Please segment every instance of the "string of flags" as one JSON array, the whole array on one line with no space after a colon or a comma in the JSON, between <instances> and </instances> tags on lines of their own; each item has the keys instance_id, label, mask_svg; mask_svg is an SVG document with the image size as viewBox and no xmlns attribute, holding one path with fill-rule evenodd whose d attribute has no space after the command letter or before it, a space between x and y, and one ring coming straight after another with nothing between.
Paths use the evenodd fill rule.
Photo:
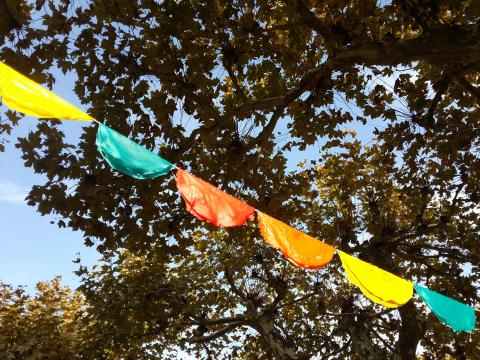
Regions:
<instances>
[{"instance_id":1,"label":"string of flags","mask_svg":"<svg viewBox=\"0 0 480 360\"><path fill-rule=\"evenodd\" d=\"M112 168L136 179L151 179L168 174L172 169L176 168L176 186L182 197L189 212L199 219L224 228L244 225L249 221L254 221L256 215L261 235L268 244L277 249L293 264L304 269L321 269L331 261L336 252L339 256L347 279L361 290L364 295L374 302L388 308L397 308L407 303L413 296L414 289L437 318L457 332L474 332L476 325L476 318L474 308L429 289L419 284L406 280L337 249L255 209L251 206L208 183L183 170L142 146L110 128L7 65L0 62L0 95L4 104L12 109L33 117L91 121L98 123L96 145L101 155Z\"/></svg>"}]
</instances>

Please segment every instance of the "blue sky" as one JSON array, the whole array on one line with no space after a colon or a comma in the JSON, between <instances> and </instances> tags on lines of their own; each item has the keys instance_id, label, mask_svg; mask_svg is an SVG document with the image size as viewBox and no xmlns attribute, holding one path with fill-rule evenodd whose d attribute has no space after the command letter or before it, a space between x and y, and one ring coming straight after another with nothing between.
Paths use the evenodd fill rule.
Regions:
<instances>
[{"instance_id":1,"label":"blue sky","mask_svg":"<svg viewBox=\"0 0 480 360\"><path fill-rule=\"evenodd\" d=\"M58 275L63 276L63 283L72 287L78 286L79 282L73 272L79 265L72 263L79 252L82 264L90 266L94 264L98 256L94 248L88 248L84 246L81 234L67 229L60 229L54 224L50 224L52 218L38 214L34 207L28 206L24 200L27 193L33 184L40 184L45 181L45 177L34 173L32 169L24 167L20 151L14 147L17 137L23 137L30 131L34 130L38 120L26 116L19 124L8 138L10 142L6 147L6 151L0 154L0 280L13 285L26 285L28 291L33 291L35 284L42 280L49 280ZM54 92L82 108L72 91L74 79L71 75L65 76L61 73L56 73L57 83ZM76 140L86 122L64 121L61 126L65 133L67 140Z\"/></svg>"}]
</instances>

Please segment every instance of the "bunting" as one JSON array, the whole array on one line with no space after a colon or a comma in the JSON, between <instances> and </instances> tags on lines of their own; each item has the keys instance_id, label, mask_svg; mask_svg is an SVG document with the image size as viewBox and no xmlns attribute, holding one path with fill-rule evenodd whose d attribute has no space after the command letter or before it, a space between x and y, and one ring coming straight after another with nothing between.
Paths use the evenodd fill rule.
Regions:
<instances>
[{"instance_id":1,"label":"bunting","mask_svg":"<svg viewBox=\"0 0 480 360\"><path fill-rule=\"evenodd\" d=\"M388 308L395 308L403 305L410 300L413 294L413 283L405 280L377 267L345 253L339 250L338 253L347 276L350 282L359 287L364 295L373 301Z\"/></svg>"},{"instance_id":2,"label":"bunting","mask_svg":"<svg viewBox=\"0 0 480 360\"><path fill-rule=\"evenodd\" d=\"M307 269L320 269L330 262L336 249L310 236L291 227L286 224L267 215L257 210L258 222L261 234L265 241L282 252L287 259L297 266Z\"/></svg>"},{"instance_id":3,"label":"bunting","mask_svg":"<svg viewBox=\"0 0 480 360\"><path fill-rule=\"evenodd\" d=\"M475 311L473 308L429 289L418 284L414 284L415 290L420 297L427 305L438 319L452 328L455 332L470 332L474 331L476 322Z\"/></svg>"},{"instance_id":4,"label":"bunting","mask_svg":"<svg viewBox=\"0 0 480 360\"><path fill-rule=\"evenodd\" d=\"M150 179L167 174L172 169L173 165L166 160L150 151L146 148L134 142L123 135L100 123L96 137L96 144L100 153L107 162L112 168L132 177L138 179Z\"/></svg>"},{"instance_id":5,"label":"bunting","mask_svg":"<svg viewBox=\"0 0 480 360\"><path fill-rule=\"evenodd\" d=\"M26 77L7 65L0 62L0 95L4 104L10 108L24 114L40 118L49 118L92 121L93 118L48 90L42 86Z\"/></svg>"},{"instance_id":6,"label":"bunting","mask_svg":"<svg viewBox=\"0 0 480 360\"><path fill-rule=\"evenodd\" d=\"M403 305L411 299L414 286L419 296L439 319L456 331L474 331L476 322L475 310L471 307L421 286L400 278L388 272L338 250L339 255L348 280L359 288L365 296L377 303L389 308L395 308ZM198 218L217 226L227 227L243 225L249 220L254 220L254 208L179 168L176 174L176 185L186 204L187 210ZM0 95L4 103L14 110L37 117L78 120L96 120L67 102L8 66L0 62ZM112 168L137 179L152 179L166 174L175 166L166 160L99 122L96 144L101 155ZM320 269L330 262L335 252L334 248L257 210L260 232L265 241L282 252L295 265L308 269Z\"/></svg>"},{"instance_id":7,"label":"bunting","mask_svg":"<svg viewBox=\"0 0 480 360\"><path fill-rule=\"evenodd\" d=\"M229 195L208 183L194 176L183 170L179 169L176 176L176 181L177 187L185 202L188 211L201 220L204 220L214 225L224 227L238 226L246 224L247 219L254 221L254 208L239 200Z\"/></svg>"}]
</instances>

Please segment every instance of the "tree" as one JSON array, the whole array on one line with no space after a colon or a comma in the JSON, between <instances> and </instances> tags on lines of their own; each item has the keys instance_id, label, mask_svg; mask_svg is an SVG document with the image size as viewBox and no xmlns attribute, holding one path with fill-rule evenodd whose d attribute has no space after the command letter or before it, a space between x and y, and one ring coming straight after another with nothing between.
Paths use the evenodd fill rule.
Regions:
<instances>
[{"instance_id":1,"label":"tree","mask_svg":"<svg viewBox=\"0 0 480 360\"><path fill-rule=\"evenodd\" d=\"M74 90L92 115L172 161L268 213L342 249L405 278L425 282L435 290L469 303L478 303L478 244L479 101L480 7L472 2L418 0L384 2L370 1L138 1L108 0L100 2L40 1L24 4L25 21L20 29L9 29L1 58L41 82L50 84L55 80L47 74L51 65L78 75ZM321 272L308 272L297 268L262 242L255 225L221 230L191 218L179 200L171 177L140 182L110 170L100 158L94 146L95 125L86 127L78 145L68 143L56 122L41 121L37 130L17 142L26 164L49 179L31 190L28 201L42 214L57 214L59 226L82 231L87 245L96 246L105 261L99 268L79 270L99 341L103 341L111 356L165 356L179 348L210 358L386 358L412 359L420 343L429 359L445 355L472 359L478 352L478 336L456 335L412 301L397 310L386 310L368 302L345 282L337 260ZM286 165L292 151L309 151L320 146L318 158L295 169ZM347 127L372 130L370 142L361 142ZM4 122L12 127L19 115L9 111Z\"/></svg>"},{"instance_id":2,"label":"tree","mask_svg":"<svg viewBox=\"0 0 480 360\"><path fill-rule=\"evenodd\" d=\"M22 287L14 289L9 285L2 283L0 290L0 354L3 359L73 359L82 347L81 328L80 321L85 305L81 294L61 286L59 277L49 282L41 282L37 284L37 294L33 296L26 293Z\"/></svg>"}]
</instances>

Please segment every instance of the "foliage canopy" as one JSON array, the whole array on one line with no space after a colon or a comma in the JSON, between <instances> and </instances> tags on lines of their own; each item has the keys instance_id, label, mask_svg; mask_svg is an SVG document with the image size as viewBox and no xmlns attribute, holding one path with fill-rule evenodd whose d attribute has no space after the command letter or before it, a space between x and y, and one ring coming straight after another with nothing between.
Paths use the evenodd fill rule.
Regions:
<instances>
[{"instance_id":1,"label":"foliage canopy","mask_svg":"<svg viewBox=\"0 0 480 360\"><path fill-rule=\"evenodd\" d=\"M480 6L474 1L423 0L283 1L197 1L112 0L96 1L6 1L0 3L1 59L40 82L52 86L51 66L76 73L75 92L92 115L170 160L276 218L296 226L326 242L403 277L427 284L430 288L471 304L479 302L479 202L480 80ZM480 351L479 335L456 334L437 321L415 299L397 310L384 309L365 300L356 289L348 286L337 261L317 273L296 268L262 242L255 226L221 230L191 218L178 199L172 176L142 182L109 170L95 149L95 125L85 127L79 144L68 143L56 121L40 121L36 130L17 142L26 165L49 179L33 188L27 200L42 214L56 214L59 226L82 231L87 245L97 247L103 262L94 269L79 268L88 315L86 358L174 358L178 348L204 358L309 358L412 359L420 343L427 358L474 358ZM4 142L20 115L8 110L0 120ZM314 154L314 159L294 168L287 161L297 152ZM360 130L360 136L349 130L352 126Z\"/></svg>"}]
</instances>

